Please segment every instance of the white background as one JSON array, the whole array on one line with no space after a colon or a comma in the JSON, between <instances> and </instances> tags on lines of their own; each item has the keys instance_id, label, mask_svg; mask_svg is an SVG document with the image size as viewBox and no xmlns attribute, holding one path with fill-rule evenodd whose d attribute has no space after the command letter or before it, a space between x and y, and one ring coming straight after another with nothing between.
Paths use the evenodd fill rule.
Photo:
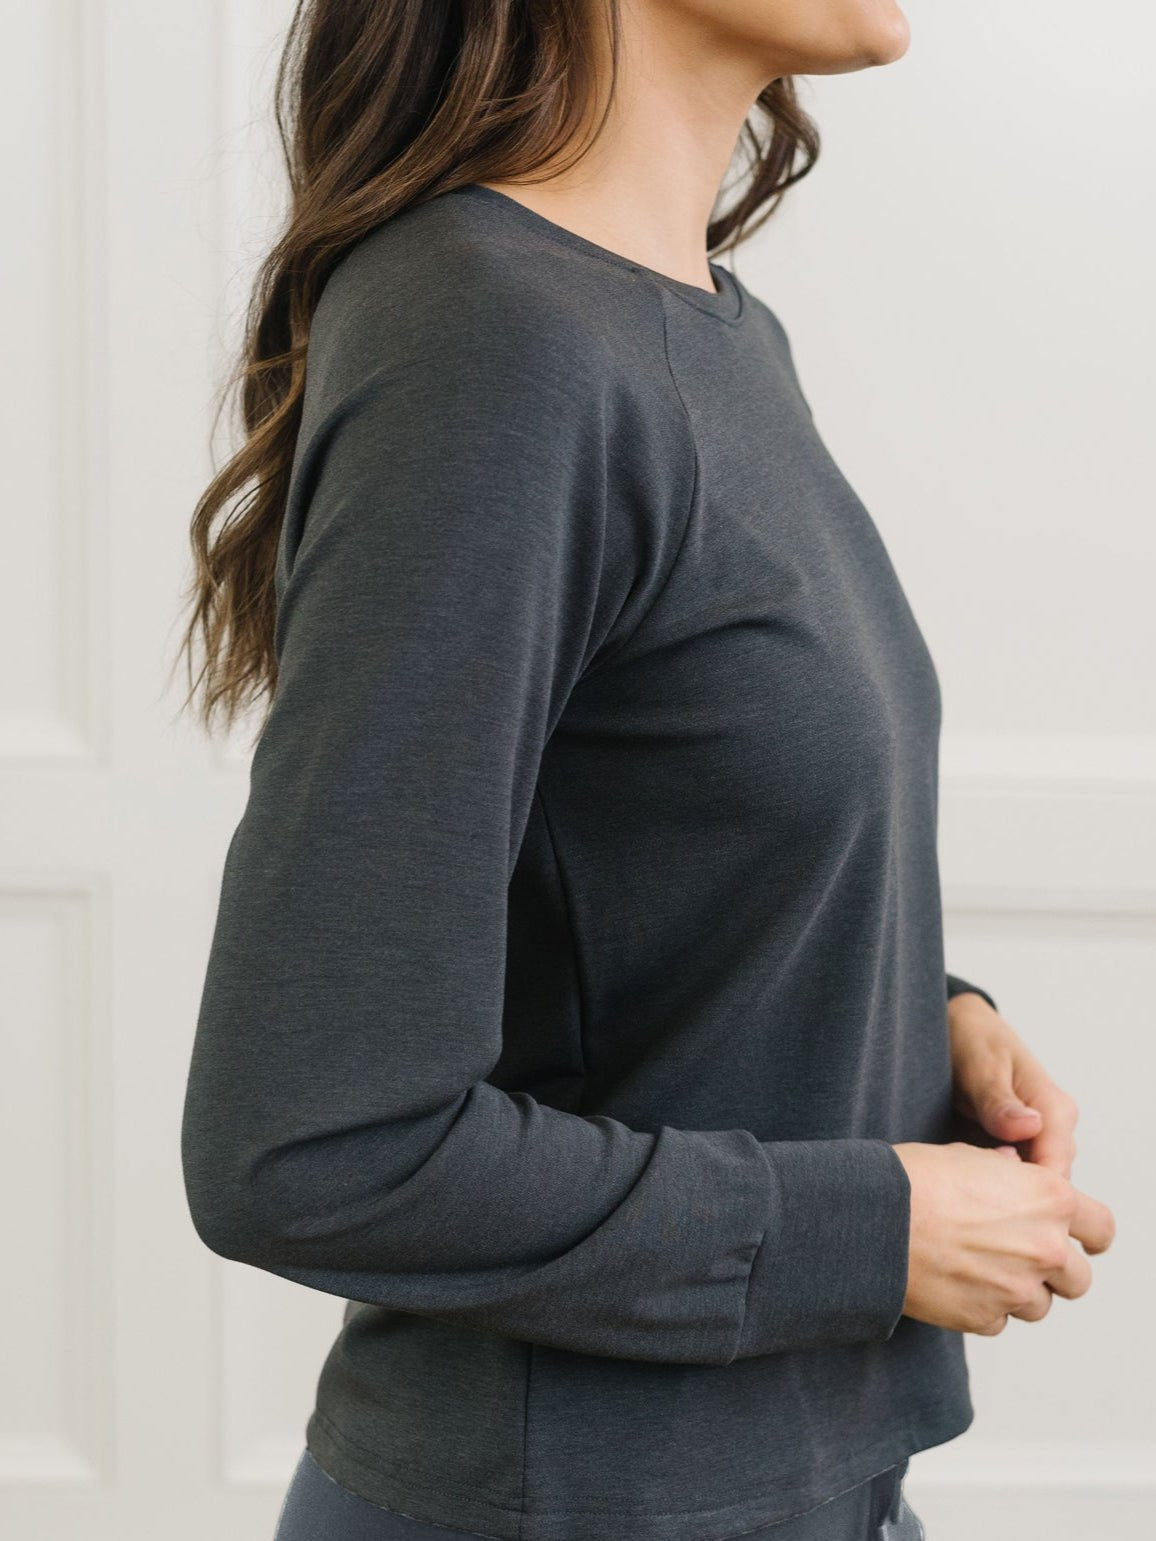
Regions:
<instances>
[{"instance_id":1,"label":"white background","mask_svg":"<svg viewBox=\"0 0 1156 1541\"><path fill-rule=\"evenodd\" d=\"M210 476L210 418L248 284L279 197L277 156L264 119L288 0L48 0L4 7L4 382L5 556L0 573L0 994L6 1071L0 1092L5 1251L0 1276L0 1530L24 1541L269 1541L342 1302L215 1257L195 1237L178 1162L181 1102L224 852L246 796L245 759L178 717L180 676L171 684L192 506ZM1057 1541L1156 1534L1156 1350L1151 1309L1156 960L1153 392L1153 11L1138 0L986 0L932 7L913 3L911 52L891 68L805 84L826 141L821 164L733 262L740 277L781 315L824 436L881 528L936 659L945 698L940 829L950 967L982 984L1082 1107L1075 1181L1114 1206L1120 1231L1088 1297L968 1346L977 1419L967 1436L913 1459L907 1488L934 1541Z\"/></svg>"}]
</instances>

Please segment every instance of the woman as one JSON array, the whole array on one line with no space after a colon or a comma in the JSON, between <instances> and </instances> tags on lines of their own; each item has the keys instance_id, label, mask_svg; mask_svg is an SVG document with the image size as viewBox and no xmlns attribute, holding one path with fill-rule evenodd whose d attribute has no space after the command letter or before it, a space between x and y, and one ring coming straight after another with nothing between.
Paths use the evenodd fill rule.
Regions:
<instances>
[{"instance_id":1,"label":"woman","mask_svg":"<svg viewBox=\"0 0 1156 1541\"><path fill-rule=\"evenodd\" d=\"M181 1147L192 1219L212 1250L347 1300L277 1531L278 1541L491 1536L510 1541L691 1541L770 1534L780 1541L921 1535L900 1486L911 1453L959 1435L971 1420L962 1333L995 1333L1089 1287L1087 1252L1109 1245L1111 1213L1069 1183L1075 1110L978 987L945 973L935 838L940 694L933 664L874 524L823 448L776 315L707 254L755 226L817 152L790 77L886 64L907 47L903 15L885 0L636 0L630 7L537 0L475 11L405 0L328 0L298 9L282 73L292 107L290 220L255 293L244 371L247 444L205 492L194 522L204 715L268 696L245 811L228 851L188 1086ZM709 218L743 123L753 168L733 211ZM211 534L218 513L253 480L243 509Z\"/></svg>"}]
</instances>

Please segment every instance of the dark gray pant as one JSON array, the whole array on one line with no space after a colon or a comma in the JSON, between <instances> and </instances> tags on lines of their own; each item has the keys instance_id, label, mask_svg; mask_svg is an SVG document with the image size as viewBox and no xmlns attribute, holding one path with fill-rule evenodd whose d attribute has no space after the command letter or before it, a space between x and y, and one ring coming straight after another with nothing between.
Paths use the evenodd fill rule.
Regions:
<instances>
[{"instance_id":1,"label":"dark gray pant","mask_svg":"<svg viewBox=\"0 0 1156 1541\"><path fill-rule=\"evenodd\" d=\"M470 1532L438 1525L383 1508L338 1485L306 1449L302 1453L284 1499L273 1541L462 1541ZM736 1541L845 1541L925 1541L923 1525L907 1503L901 1486L908 1464L906 1460L804 1513L750 1533Z\"/></svg>"}]
</instances>

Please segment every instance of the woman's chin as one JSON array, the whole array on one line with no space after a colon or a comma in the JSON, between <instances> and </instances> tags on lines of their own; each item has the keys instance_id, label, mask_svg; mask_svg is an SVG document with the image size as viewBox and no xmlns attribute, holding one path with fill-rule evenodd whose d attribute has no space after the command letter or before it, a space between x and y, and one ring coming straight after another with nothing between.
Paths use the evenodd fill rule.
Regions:
<instances>
[{"instance_id":1,"label":"woman's chin","mask_svg":"<svg viewBox=\"0 0 1156 1541\"><path fill-rule=\"evenodd\" d=\"M894 62L900 58L907 52L910 42L910 27L905 14L895 6L885 25L881 23L870 63L874 65L882 65Z\"/></svg>"},{"instance_id":2,"label":"woman's chin","mask_svg":"<svg viewBox=\"0 0 1156 1541\"><path fill-rule=\"evenodd\" d=\"M910 31L907 18L897 7L888 6L884 15L873 15L869 24L861 27L853 34L841 36L837 39L809 40L807 45L788 51L789 62L783 65L780 73L811 75L848 73L892 63L903 57L910 45Z\"/></svg>"},{"instance_id":3,"label":"woman's chin","mask_svg":"<svg viewBox=\"0 0 1156 1541\"><path fill-rule=\"evenodd\" d=\"M907 52L910 42L910 29L907 17L896 4L870 6L872 13L850 45L837 58L830 60L829 73L847 72L896 62Z\"/></svg>"}]
</instances>

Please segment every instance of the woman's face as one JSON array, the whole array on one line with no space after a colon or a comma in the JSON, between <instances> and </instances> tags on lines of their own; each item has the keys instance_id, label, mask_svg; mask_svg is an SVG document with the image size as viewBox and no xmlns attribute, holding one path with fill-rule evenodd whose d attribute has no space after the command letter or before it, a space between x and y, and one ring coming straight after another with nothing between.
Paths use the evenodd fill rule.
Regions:
<instances>
[{"instance_id":1,"label":"woman's face","mask_svg":"<svg viewBox=\"0 0 1156 1541\"><path fill-rule=\"evenodd\" d=\"M909 44L909 30L906 17L894 0L667 0L711 33L763 58L772 74L835 74L889 63L903 56Z\"/></svg>"}]
</instances>

